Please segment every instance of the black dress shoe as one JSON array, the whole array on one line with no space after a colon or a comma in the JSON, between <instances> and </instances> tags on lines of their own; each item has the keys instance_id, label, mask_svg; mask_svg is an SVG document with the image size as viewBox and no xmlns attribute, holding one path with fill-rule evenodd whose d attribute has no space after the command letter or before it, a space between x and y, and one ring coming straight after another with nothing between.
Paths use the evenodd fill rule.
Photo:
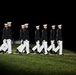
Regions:
<instances>
[{"instance_id":1,"label":"black dress shoe","mask_svg":"<svg viewBox=\"0 0 76 75\"><path fill-rule=\"evenodd\" d=\"M55 51L52 50L51 53L54 54L55 54Z\"/></svg>"},{"instance_id":2,"label":"black dress shoe","mask_svg":"<svg viewBox=\"0 0 76 75\"><path fill-rule=\"evenodd\" d=\"M56 54L58 53L52 50L50 51L52 54Z\"/></svg>"},{"instance_id":3,"label":"black dress shoe","mask_svg":"<svg viewBox=\"0 0 76 75\"><path fill-rule=\"evenodd\" d=\"M57 52L54 52L54 54L57 54Z\"/></svg>"},{"instance_id":4,"label":"black dress shoe","mask_svg":"<svg viewBox=\"0 0 76 75\"><path fill-rule=\"evenodd\" d=\"M30 48L29 46L30 50L32 50L31 46Z\"/></svg>"},{"instance_id":5,"label":"black dress shoe","mask_svg":"<svg viewBox=\"0 0 76 75\"><path fill-rule=\"evenodd\" d=\"M48 51L51 53L52 53L52 50Z\"/></svg>"},{"instance_id":6,"label":"black dress shoe","mask_svg":"<svg viewBox=\"0 0 76 75\"><path fill-rule=\"evenodd\" d=\"M1 50L0 53L2 52Z\"/></svg>"},{"instance_id":7,"label":"black dress shoe","mask_svg":"<svg viewBox=\"0 0 76 75\"><path fill-rule=\"evenodd\" d=\"M35 52L38 54L40 52Z\"/></svg>"},{"instance_id":8,"label":"black dress shoe","mask_svg":"<svg viewBox=\"0 0 76 75\"><path fill-rule=\"evenodd\" d=\"M22 52L17 52L20 54L22 54Z\"/></svg>"},{"instance_id":9,"label":"black dress shoe","mask_svg":"<svg viewBox=\"0 0 76 75\"><path fill-rule=\"evenodd\" d=\"M31 49L31 53L34 53L33 49L32 51Z\"/></svg>"},{"instance_id":10,"label":"black dress shoe","mask_svg":"<svg viewBox=\"0 0 76 75\"><path fill-rule=\"evenodd\" d=\"M48 51L46 52L50 53L50 51Z\"/></svg>"},{"instance_id":11,"label":"black dress shoe","mask_svg":"<svg viewBox=\"0 0 76 75\"><path fill-rule=\"evenodd\" d=\"M26 52L27 51L23 52L25 55Z\"/></svg>"},{"instance_id":12,"label":"black dress shoe","mask_svg":"<svg viewBox=\"0 0 76 75\"><path fill-rule=\"evenodd\" d=\"M42 53L37 52L37 54L41 55L40 54Z\"/></svg>"},{"instance_id":13,"label":"black dress shoe","mask_svg":"<svg viewBox=\"0 0 76 75\"><path fill-rule=\"evenodd\" d=\"M16 49L16 53L19 53L18 49Z\"/></svg>"},{"instance_id":14,"label":"black dress shoe","mask_svg":"<svg viewBox=\"0 0 76 75\"><path fill-rule=\"evenodd\" d=\"M6 53L8 50L5 51L5 52Z\"/></svg>"},{"instance_id":15,"label":"black dress shoe","mask_svg":"<svg viewBox=\"0 0 76 75\"><path fill-rule=\"evenodd\" d=\"M2 50L1 52L4 54L5 52Z\"/></svg>"},{"instance_id":16,"label":"black dress shoe","mask_svg":"<svg viewBox=\"0 0 76 75\"><path fill-rule=\"evenodd\" d=\"M39 52L42 53L44 52Z\"/></svg>"}]
</instances>

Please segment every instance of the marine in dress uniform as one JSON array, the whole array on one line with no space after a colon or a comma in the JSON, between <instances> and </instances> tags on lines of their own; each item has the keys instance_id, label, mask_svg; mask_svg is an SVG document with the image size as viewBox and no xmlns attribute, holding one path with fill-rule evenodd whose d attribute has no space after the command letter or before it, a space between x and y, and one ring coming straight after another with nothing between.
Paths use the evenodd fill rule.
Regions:
<instances>
[{"instance_id":1,"label":"marine in dress uniform","mask_svg":"<svg viewBox=\"0 0 76 75\"><path fill-rule=\"evenodd\" d=\"M38 25L36 26L35 35L35 40L36 44L32 49L34 52L37 48L37 52L39 52L40 48L39 50L40 44L40 30L39 32L40 28L40 25Z\"/></svg>"},{"instance_id":2,"label":"marine in dress uniform","mask_svg":"<svg viewBox=\"0 0 76 75\"><path fill-rule=\"evenodd\" d=\"M25 39L24 43L26 48L26 54L29 54L30 52L29 47L30 49L29 44L29 32L28 27L29 23L24 24L25 26Z\"/></svg>"},{"instance_id":3,"label":"marine in dress uniform","mask_svg":"<svg viewBox=\"0 0 76 75\"><path fill-rule=\"evenodd\" d=\"M43 54L47 55L48 54L47 47L47 39L48 41L47 36L48 38L47 31L47 24L44 24L43 26L42 35L41 40L42 38L42 45L41 45L39 53L41 53L41 52L43 49L44 47L44 51L45 53Z\"/></svg>"},{"instance_id":4,"label":"marine in dress uniform","mask_svg":"<svg viewBox=\"0 0 76 75\"><path fill-rule=\"evenodd\" d=\"M62 29L61 31L62 27L62 24L60 24L59 26L58 24L58 29L56 33L56 38L58 46L55 48L55 52L57 52L59 49L59 55L65 55L63 54L62 54L63 46L63 42L62 33Z\"/></svg>"},{"instance_id":5,"label":"marine in dress uniform","mask_svg":"<svg viewBox=\"0 0 76 75\"><path fill-rule=\"evenodd\" d=\"M48 48L47 50L50 51L51 50L51 53L56 53L54 51L55 50L55 25L50 26L53 28L50 30L50 42L51 42L51 45ZM52 49L52 50L51 49Z\"/></svg>"},{"instance_id":6,"label":"marine in dress uniform","mask_svg":"<svg viewBox=\"0 0 76 75\"><path fill-rule=\"evenodd\" d=\"M13 53L12 52L9 46L10 46L10 40L11 42L10 38L11 39L10 35L11 37L11 31L8 27L8 24L7 23L3 24L6 26L3 28L3 36L2 34L3 43L1 47L0 48L5 54L6 50L8 50L7 53L9 54Z\"/></svg>"},{"instance_id":7,"label":"marine in dress uniform","mask_svg":"<svg viewBox=\"0 0 76 75\"><path fill-rule=\"evenodd\" d=\"M0 51L4 53L6 53L6 51L8 47L7 43L7 39L3 37L5 37L4 33L5 34L4 30L7 28L8 28L8 26L6 22L4 25L2 36L3 43L0 48Z\"/></svg>"},{"instance_id":8,"label":"marine in dress uniform","mask_svg":"<svg viewBox=\"0 0 76 75\"><path fill-rule=\"evenodd\" d=\"M21 25L20 33L20 37L21 43L17 48L17 52L21 54L22 54L25 47L24 43L25 39L25 25Z\"/></svg>"},{"instance_id":9,"label":"marine in dress uniform","mask_svg":"<svg viewBox=\"0 0 76 75\"><path fill-rule=\"evenodd\" d=\"M12 35L11 24L13 22L7 22L9 31L10 31L9 39L7 40L8 42L7 41L8 45L8 53L12 53Z\"/></svg>"}]
</instances>

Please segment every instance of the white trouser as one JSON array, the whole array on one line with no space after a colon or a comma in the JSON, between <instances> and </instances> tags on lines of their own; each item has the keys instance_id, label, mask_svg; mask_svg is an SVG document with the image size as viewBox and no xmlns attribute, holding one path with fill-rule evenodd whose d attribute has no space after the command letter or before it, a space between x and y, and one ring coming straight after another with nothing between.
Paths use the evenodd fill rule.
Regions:
<instances>
[{"instance_id":1,"label":"white trouser","mask_svg":"<svg viewBox=\"0 0 76 75\"><path fill-rule=\"evenodd\" d=\"M21 44L18 48L17 46L18 51L22 53L26 46L26 54L27 54L31 53L29 51L29 42L30 41L26 40L22 43L24 44Z\"/></svg>"},{"instance_id":2,"label":"white trouser","mask_svg":"<svg viewBox=\"0 0 76 75\"><path fill-rule=\"evenodd\" d=\"M55 47L55 51L56 53L59 49L59 55L63 54L62 53L63 45L63 41L59 41L61 40L57 41L58 45L56 49Z\"/></svg>"},{"instance_id":3,"label":"white trouser","mask_svg":"<svg viewBox=\"0 0 76 75\"><path fill-rule=\"evenodd\" d=\"M51 40L51 44L48 48L47 50L50 51L52 48L53 52L55 48L54 40Z\"/></svg>"},{"instance_id":4,"label":"white trouser","mask_svg":"<svg viewBox=\"0 0 76 75\"><path fill-rule=\"evenodd\" d=\"M25 42L26 50L26 54L29 54L30 53L29 48L29 41L27 40L23 41Z\"/></svg>"},{"instance_id":5,"label":"white trouser","mask_svg":"<svg viewBox=\"0 0 76 75\"><path fill-rule=\"evenodd\" d=\"M1 50L6 51L8 47L7 42L6 44L7 40L5 39L4 38L3 43L0 48L0 52Z\"/></svg>"},{"instance_id":6,"label":"white trouser","mask_svg":"<svg viewBox=\"0 0 76 75\"><path fill-rule=\"evenodd\" d=\"M37 42L36 40L36 44L32 49L34 52L37 48L38 53L39 51L40 43L39 39Z\"/></svg>"},{"instance_id":7,"label":"white trouser","mask_svg":"<svg viewBox=\"0 0 76 75\"><path fill-rule=\"evenodd\" d=\"M19 52L22 52L24 49L24 41L23 44L21 39L21 43L17 48Z\"/></svg>"},{"instance_id":8,"label":"white trouser","mask_svg":"<svg viewBox=\"0 0 76 75\"><path fill-rule=\"evenodd\" d=\"M45 54L49 53L47 51L47 42L44 40L43 39L42 45L41 45L39 53L43 50L44 47Z\"/></svg>"},{"instance_id":9,"label":"white trouser","mask_svg":"<svg viewBox=\"0 0 76 75\"><path fill-rule=\"evenodd\" d=\"M12 46L11 39L7 39L8 51L7 52L8 54L12 53Z\"/></svg>"}]
</instances>

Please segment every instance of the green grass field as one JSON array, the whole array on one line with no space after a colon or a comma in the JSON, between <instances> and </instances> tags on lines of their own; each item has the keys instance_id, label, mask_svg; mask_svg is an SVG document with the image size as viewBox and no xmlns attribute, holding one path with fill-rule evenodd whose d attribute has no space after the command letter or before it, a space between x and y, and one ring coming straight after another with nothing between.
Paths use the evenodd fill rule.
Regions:
<instances>
[{"instance_id":1,"label":"green grass field","mask_svg":"<svg viewBox=\"0 0 76 75\"><path fill-rule=\"evenodd\" d=\"M76 56L74 52L72 51L64 49L63 51L64 55L66 53L70 54L68 55L61 56L57 55L43 55L45 54L41 55L37 54L32 54L32 53L28 55L24 54L23 55L17 54L10 54L12 55L4 54L0 54L0 75L76 75ZM17 51L16 50L16 47L19 45L13 45L13 52ZM72 53L72 54L74 53L74 55L69 55ZM31 47L33 46L32 44Z\"/></svg>"}]
</instances>

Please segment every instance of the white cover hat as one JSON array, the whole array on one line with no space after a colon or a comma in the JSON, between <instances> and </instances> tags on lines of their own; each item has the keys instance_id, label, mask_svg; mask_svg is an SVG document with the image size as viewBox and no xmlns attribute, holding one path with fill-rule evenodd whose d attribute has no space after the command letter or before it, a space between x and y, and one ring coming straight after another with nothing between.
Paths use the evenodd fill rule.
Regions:
<instances>
[{"instance_id":1,"label":"white cover hat","mask_svg":"<svg viewBox=\"0 0 76 75\"><path fill-rule=\"evenodd\" d=\"M52 27L55 27L55 25L52 25Z\"/></svg>"},{"instance_id":2,"label":"white cover hat","mask_svg":"<svg viewBox=\"0 0 76 75\"><path fill-rule=\"evenodd\" d=\"M42 25L45 26L47 26L47 24Z\"/></svg>"},{"instance_id":3,"label":"white cover hat","mask_svg":"<svg viewBox=\"0 0 76 75\"><path fill-rule=\"evenodd\" d=\"M24 26L26 25L22 25L20 26Z\"/></svg>"},{"instance_id":4,"label":"white cover hat","mask_svg":"<svg viewBox=\"0 0 76 75\"><path fill-rule=\"evenodd\" d=\"M27 26L30 25L28 24L30 23L27 23L23 25Z\"/></svg>"},{"instance_id":5,"label":"white cover hat","mask_svg":"<svg viewBox=\"0 0 76 75\"><path fill-rule=\"evenodd\" d=\"M36 28L41 26L37 25Z\"/></svg>"},{"instance_id":6,"label":"white cover hat","mask_svg":"<svg viewBox=\"0 0 76 75\"><path fill-rule=\"evenodd\" d=\"M57 26L60 27L63 25L61 24L59 25Z\"/></svg>"},{"instance_id":7,"label":"white cover hat","mask_svg":"<svg viewBox=\"0 0 76 75\"><path fill-rule=\"evenodd\" d=\"M7 22L7 24L11 24L13 22Z\"/></svg>"},{"instance_id":8,"label":"white cover hat","mask_svg":"<svg viewBox=\"0 0 76 75\"><path fill-rule=\"evenodd\" d=\"M5 23L4 26L5 24L5 26L9 24Z\"/></svg>"}]
</instances>

